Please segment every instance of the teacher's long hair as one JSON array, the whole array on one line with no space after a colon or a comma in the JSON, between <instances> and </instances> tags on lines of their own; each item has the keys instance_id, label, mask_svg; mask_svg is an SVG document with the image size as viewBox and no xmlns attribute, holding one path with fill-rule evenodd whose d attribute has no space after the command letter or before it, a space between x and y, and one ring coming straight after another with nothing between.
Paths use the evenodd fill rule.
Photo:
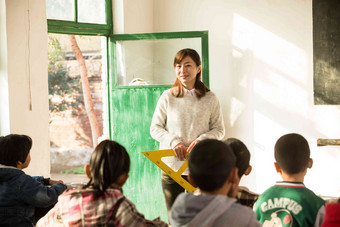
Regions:
<instances>
[{"instance_id":1,"label":"teacher's long hair","mask_svg":"<svg viewBox=\"0 0 340 227\"><path fill-rule=\"evenodd\" d=\"M177 53L174 59L174 62L173 66L175 67L176 65L181 63L184 58L188 56L195 62L196 66L200 66L201 64L201 60L199 55L195 50L188 48L184 49L183 49L178 52ZM206 93L210 91L210 89L202 82L201 77L201 70L196 76L196 80L194 85L196 96L199 98L203 97ZM173 96L178 97L183 97L184 93L182 84L177 77L175 82L171 88L171 92Z\"/></svg>"}]
</instances>

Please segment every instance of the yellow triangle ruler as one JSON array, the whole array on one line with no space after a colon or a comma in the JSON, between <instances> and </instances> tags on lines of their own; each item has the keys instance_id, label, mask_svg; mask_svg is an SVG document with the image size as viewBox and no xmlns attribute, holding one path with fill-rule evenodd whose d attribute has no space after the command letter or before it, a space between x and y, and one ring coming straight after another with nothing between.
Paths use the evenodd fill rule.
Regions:
<instances>
[{"instance_id":1,"label":"yellow triangle ruler","mask_svg":"<svg viewBox=\"0 0 340 227\"><path fill-rule=\"evenodd\" d=\"M166 173L175 181L185 189L189 192L193 192L199 189L194 187L180 175L187 169L188 165L188 161L187 159L177 172L172 169L161 160L161 158L170 156L174 156L176 155L174 151L171 149L167 149L169 150L160 150L148 151L140 152L144 155L161 169Z\"/></svg>"}]
</instances>

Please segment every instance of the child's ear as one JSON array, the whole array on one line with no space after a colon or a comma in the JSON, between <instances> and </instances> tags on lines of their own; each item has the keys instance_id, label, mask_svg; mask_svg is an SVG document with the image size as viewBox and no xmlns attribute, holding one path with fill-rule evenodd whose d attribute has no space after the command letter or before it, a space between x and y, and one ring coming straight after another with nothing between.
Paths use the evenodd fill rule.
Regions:
<instances>
[{"instance_id":1,"label":"child's ear","mask_svg":"<svg viewBox=\"0 0 340 227\"><path fill-rule=\"evenodd\" d=\"M123 174L121 175L120 175L118 179L116 184L120 187L122 187L126 182L129 176L128 174Z\"/></svg>"},{"instance_id":2,"label":"child's ear","mask_svg":"<svg viewBox=\"0 0 340 227\"><path fill-rule=\"evenodd\" d=\"M234 168L230 174L227 181L225 182L229 184L231 188L227 194L227 196L234 198L236 197L238 192L239 188L240 179L238 175L238 168Z\"/></svg>"},{"instance_id":3,"label":"child's ear","mask_svg":"<svg viewBox=\"0 0 340 227\"><path fill-rule=\"evenodd\" d=\"M188 176L188 180L190 184L194 187L198 187L193 180L189 172Z\"/></svg>"},{"instance_id":4,"label":"child's ear","mask_svg":"<svg viewBox=\"0 0 340 227\"><path fill-rule=\"evenodd\" d=\"M250 174L252 170L252 166L250 165L249 165L244 174L245 176L246 174L246 176Z\"/></svg>"},{"instance_id":5,"label":"child's ear","mask_svg":"<svg viewBox=\"0 0 340 227\"><path fill-rule=\"evenodd\" d=\"M17 163L16 168L21 169L22 169L22 164L24 164L20 161L17 161Z\"/></svg>"},{"instance_id":6,"label":"child's ear","mask_svg":"<svg viewBox=\"0 0 340 227\"><path fill-rule=\"evenodd\" d=\"M281 173L282 172L281 168L277 162L274 162L274 165L277 173Z\"/></svg>"},{"instance_id":7,"label":"child's ear","mask_svg":"<svg viewBox=\"0 0 340 227\"><path fill-rule=\"evenodd\" d=\"M85 165L84 168L85 173L89 179L91 179L91 175L90 166L89 165Z\"/></svg>"},{"instance_id":8,"label":"child's ear","mask_svg":"<svg viewBox=\"0 0 340 227\"><path fill-rule=\"evenodd\" d=\"M310 158L308 164L308 168L312 168L313 164L313 160L314 159Z\"/></svg>"},{"instance_id":9,"label":"child's ear","mask_svg":"<svg viewBox=\"0 0 340 227\"><path fill-rule=\"evenodd\" d=\"M238 168L234 168L230 174L229 178L229 182L233 183L231 184L236 184L238 185L240 181L240 179L238 175Z\"/></svg>"}]
</instances>

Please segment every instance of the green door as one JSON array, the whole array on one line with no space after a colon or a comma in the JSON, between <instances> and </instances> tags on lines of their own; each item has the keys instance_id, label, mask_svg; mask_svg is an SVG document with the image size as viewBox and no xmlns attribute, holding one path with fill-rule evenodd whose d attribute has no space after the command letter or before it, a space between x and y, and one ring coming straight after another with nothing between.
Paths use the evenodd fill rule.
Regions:
<instances>
[{"instance_id":1,"label":"green door","mask_svg":"<svg viewBox=\"0 0 340 227\"><path fill-rule=\"evenodd\" d=\"M128 34L114 35L110 37L109 50L109 65L110 71L108 81L108 89L109 121L110 137L124 146L127 150L130 156L131 161L130 176L123 188L125 196L135 204L139 212L145 215L146 219L153 219L160 216L163 221L168 221L166 208L161 185L160 169L142 154L141 151L159 150L159 143L151 138L150 133L150 127L153 114L159 98L166 89L169 89L175 80L175 75L172 63L174 56L180 49L187 48L193 48L202 56L202 63L203 81L209 86L208 73L208 33L205 31L202 32L153 33L149 34Z\"/></svg>"},{"instance_id":2,"label":"green door","mask_svg":"<svg viewBox=\"0 0 340 227\"><path fill-rule=\"evenodd\" d=\"M159 97L166 88L164 87L155 87L153 88L133 88L113 89L111 98L112 102L112 106L111 123L113 127L112 138L123 145L127 150L130 156L131 160L130 176L126 184L123 189L126 197L135 203L138 210L144 214L148 218L152 219L161 215L162 220L167 220L165 204L161 187L160 169L142 154L141 151L158 150L159 143L151 138L149 131L152 117L154 111Z\"/></svg>"}]
</instances>

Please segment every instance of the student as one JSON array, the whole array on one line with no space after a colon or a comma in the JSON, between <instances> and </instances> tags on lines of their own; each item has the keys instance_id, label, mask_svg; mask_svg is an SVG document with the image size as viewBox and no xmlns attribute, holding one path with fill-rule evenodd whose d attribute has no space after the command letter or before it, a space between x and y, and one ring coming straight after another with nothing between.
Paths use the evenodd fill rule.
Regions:
<instances>
[{"instance_id":1,"label":"student","mask_svg":"<svg viewBox=\"0 0 340 227\"><path fill-rule=\"evenodd\" d=\"M229 138L224 142L232 148L232 152L233 151L236 158L236 166L238 169L238 175L240 179L244 175L249 175L252 170L252 166L249 164L250 160L250 153L245 144L241 141L235 138ZM248 188L239 186L239 190L236 197L239 203L241 204L252 208L259 195L250 191L249 190Z\"/></svg>"},{"instance_id":2,"label":"student","mask_svg":"<svg viewBox=\"0 0 340 227\"><path fill-rule=\"evenodd\" d=\"M172 149L176 152L176 157L165 157L164 162L176 171L182 166L187 156L187 153L200 141L204 139L223 139L225 131L222 113L219 101L216 96L209 88L205 86L201 79L201 60L199 55L195 50L187 48L179 51L174 58L173 66L176 74L176 80L171 89L164 91L158 101L152 120L150 131L151 136L160 143L159 149ZM162 170L161 175L162 188L168 212L176 198L185 189L176 182L164 172ZM182 174L185 179L188 174L187 170Z\"/></svg>"},{"instance_id":3,"label":"student","mask_svg":"<svg viewBox=\"0 0 340 227\"><path fill-rule=\"evenodd\" d=\"M153 221L146 220L143 215L137 211L134 204L123 195L122 188L129 176L130 162L129 156L124 147L116 142L109 140L105 140L98 144L91 156L90 160L90 164L85 166L85 172L90 180L82 189L74 189L68 190L60 196L58 202L53 209L50 210L48 214L39 220L36 226L54 226L58 225L67 226L160 226L169 226L158 218Z\"/></svg>"},{"instance_id":4,"label":"student","mask_svg":"<svg viewBox=\"0 0 340 227\"><path fill-rule=\"evenodd\" d=\"M181 193L177 198L171 210L169 219L172 226L207 226L211 227L228 226L235 226L239 227L248 226L260 226L252 209L237 203L235 198L231 198L225 195L232 194L238 190L238 185L239 180L235 166L236 160L234 155L229 146L220 141L212 139L208 139L200 142L194 147L189 155L189 173L188 177L190 182L201 189L201 194L197 196L189 193Z\"/></svg>"},{"instance_id":5,"label":"student","mask_svg":"<svg viewBox=\"0 0 340 227\"><path fill-rule=\"evenodd\" d=\"M339 227L340 225L340 199L336 200L338 201L332 202L327 202L325 206L325 211L324 220L321 227Z\"/></svg>"},{"instance_id":6,"label":"student","mask_svg":"<svg viewBox=\"0 0 340 227\"><path fill-rule=\"evenodd\" d=\"M32 145L31 137L24 135L11 134L0 138L0 222L1 226L32 226L35 224L35 220L34 216L36 207L47 207L56 203L59 195L66 189L65 185L59 181L52 180L41 176L37 177L32 177L25 174L22 170L30 164L31 159L30 152ZM50 185L52 186L46 186L43 184Z\"/></svg>"},{"instance_id":7,"label":"student","mask_svg":"<svg viewBox=\"0 0 340 227\"><path fill-rule=\"evenodd\" d=\"M254 209L257 214L257 218L263 226L272 226L273 222L278 226L298 226L302 227L311 226L320 226L323 219L325 201L316 195L310 190L306 188L303 182L308 168L312 168L313 161L310 157L310 149L307 141L303 136L293 133L284 135L278 139L275 145L275 158L276 162L274 163L276 170L281 176L283 181L278 182L259 196Z\"/></svg>"}]
</instances>

